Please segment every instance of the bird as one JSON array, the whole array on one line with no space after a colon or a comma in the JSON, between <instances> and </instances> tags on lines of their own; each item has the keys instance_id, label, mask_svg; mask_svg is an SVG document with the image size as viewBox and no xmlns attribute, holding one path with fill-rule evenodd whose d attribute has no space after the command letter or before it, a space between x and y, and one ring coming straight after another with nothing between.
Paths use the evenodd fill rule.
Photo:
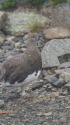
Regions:
<instances>
[{"instance_id":1,"label":"bird","mask_svg":"<svg viewBox=\"0 0 70 125\"><path fill-rule=\"evenodd\" d=\"M3 83L1 84L8 86L6 85L10 86L9 85L17 86L21 87L22 91L22 94L20 95L24 96L25 95L25 91L28 85L32 82L38 79L38 78L41 73L42 63L41 54L37 46L37 43L31 39L26 41L26 45L27 47L25 52L18 54L15 56L14 56L11 58L5 61L4 61L2 65L0 65L0 83Z\"/></svg>"}]
</instances>

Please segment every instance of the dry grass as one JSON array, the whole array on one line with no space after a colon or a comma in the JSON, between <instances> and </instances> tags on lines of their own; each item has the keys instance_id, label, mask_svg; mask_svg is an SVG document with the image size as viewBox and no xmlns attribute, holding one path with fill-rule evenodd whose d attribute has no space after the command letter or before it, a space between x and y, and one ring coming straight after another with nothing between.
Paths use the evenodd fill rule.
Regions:
<instances>
[{"instance_id":1,"label":"dry grass","mask_svg":"<svg viewBox=\"0 0 70 125\"><path fill-rule=\"evenodd\" d=\"M53 5L56 5L60 3L66 3L68 1L66 0L51 0L53 3Z\"/></svg>"},{"instance_id":2,"label":"dry grass","mask_svg":"<svg viewBox=\"0 0 70 125\"><path fill-rule=\"evenodd\" d=\"M36 21L31 22L33 23L28 24L28 27L31 32L34 32L42 30L44 26L43 25L41 22L36 20Z\"/></svg>"}]
</instances>

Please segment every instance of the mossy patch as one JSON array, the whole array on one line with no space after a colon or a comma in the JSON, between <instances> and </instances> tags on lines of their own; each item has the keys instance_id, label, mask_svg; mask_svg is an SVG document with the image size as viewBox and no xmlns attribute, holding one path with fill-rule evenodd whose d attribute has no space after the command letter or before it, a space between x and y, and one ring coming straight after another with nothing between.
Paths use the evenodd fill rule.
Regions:
<instances>
[{"instance_id":1,"label":"mossy patch","mask_svg":"<svg viewBox=\"0 0 70 125\"><path fill-rule=\"evenodd\" d=\"M7 24L5 28L5 30L9 33L13 34L13 35L19 32L29 32L30 31L29 26L30 25L32 25L34 21L40 22L40 24L44 25L47 19L47 18L41 15L37 14L34 12L21 12L15 13L17 12L13 13L9 13L9 17L10 19L8 23L7 21ZM38 28L38 25L37 26Z\"/></svg>"}]
</instances>

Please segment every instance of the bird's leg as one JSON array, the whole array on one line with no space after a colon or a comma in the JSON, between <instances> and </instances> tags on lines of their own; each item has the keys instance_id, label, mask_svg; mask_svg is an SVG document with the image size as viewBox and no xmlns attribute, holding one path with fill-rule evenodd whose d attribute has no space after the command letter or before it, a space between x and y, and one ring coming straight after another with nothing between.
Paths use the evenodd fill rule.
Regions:
<instances>
[{"instance_id":1,"label":"bird's leg","mask_svg":"<svg viewBox=\"0 0 70 125\"><path fill-rule=\"evenodd\" d=\"M30 94L26 93L27 87L26 85L26 87L22 87L21 90L22 90L21 95L23 97L29 97L29 95Z\"/></svg>"},{"instance_id":2,"label":"bird's leg","mask_svg":"<svg viewBox=\"0 0 70 125\"><path fill-rule=\"evenodd\" d=\"M25 90L24 89L21 94L22 97L27 95L26 94Z\"/></svg>"},{"instance_id":3,"label":"bird's leg","mask_svg":"<svg viewBox=\"0 0 70 125\"><path fill-rule=\"evenodd\" d=\"M30 97L28 93L27 93L24 91L26 90L22 91L21 96L25 98L26 98Z\"/></svg>"}]
</instances>

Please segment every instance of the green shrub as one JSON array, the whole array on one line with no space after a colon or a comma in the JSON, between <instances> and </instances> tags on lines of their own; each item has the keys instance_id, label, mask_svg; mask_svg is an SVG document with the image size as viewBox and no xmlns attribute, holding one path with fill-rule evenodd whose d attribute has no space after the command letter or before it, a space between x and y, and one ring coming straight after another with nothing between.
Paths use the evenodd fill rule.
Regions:
<instances>
[{"instance_id":1,"label":"green shrub","mask_svg":"<svg viewBox=\"0 0 70 125\"><path fill-rule=\"evenodd\" d=\"M31 4L36 5L40 5L44 3L44 0L28 0Z\"/></svg>"},{"instance_id":2,"label":"green shrub","mask_svg":"<svg viewBox=\"0 0 70 125\"><path fill-rule=\"evenodd\" d=\"M16 6L16 1L14 0L6 0L5 2L1 4L1 8L2 10L7 9L7 8Z\"/></svg>"},{"instance_id":3,"label":"green shrub","mask_svg":"<svg viewBox=\"0 0 70 125\"><path fill-rule=\"evenodd\" d=\"M68 1L66 0L51 0L53 3L53 5L56 5L60 3L66 3Z\"/></svg>"}]
</instances>

